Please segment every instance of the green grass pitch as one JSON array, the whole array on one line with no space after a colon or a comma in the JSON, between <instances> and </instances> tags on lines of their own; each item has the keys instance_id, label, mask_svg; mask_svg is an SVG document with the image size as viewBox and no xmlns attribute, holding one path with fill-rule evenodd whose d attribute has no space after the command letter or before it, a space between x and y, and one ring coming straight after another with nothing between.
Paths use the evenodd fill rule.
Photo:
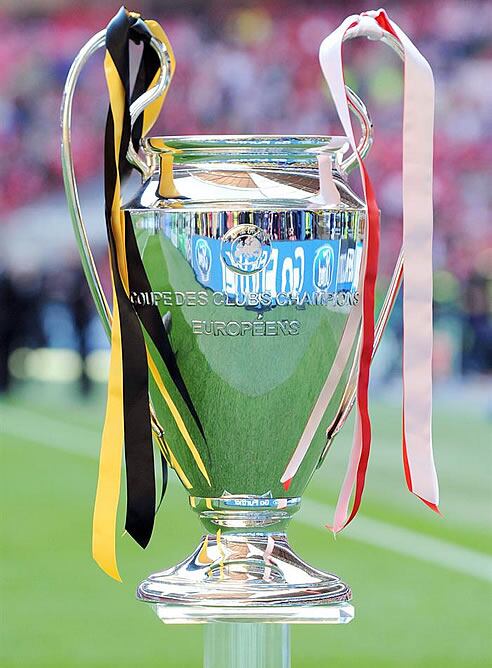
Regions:
<instances>
[{"instance_id":1,"label":"green grass pitch","mask_svg":"<svg viewBox=\"0 0 492 668\"><path fill-rule=\"evenodd\" d=\"M434 440L441 485L443 519L434 515L404 489L400 450L400 408L373 401L374 440L366 495L359 518L335 540L322 523L330 521L350 443L350 425L339 435L322 469L315 475L305 496L305 509L292 521L289 536L294 547L308 562L341 575L353 587L357 618L347 626L294 627L292 633L293 666L298 668L341 667L483 667L492 664L491 629L492 614L490 536L491 487L490 424L473 409L439 405L435 412ZM104 403L102 391L85 403L71 390L32 385L0 403L2 540L1 559L1 621L0 663L1 667L166 667L195 668L201 666L202 627L164 627L147 607L134 599L135 584L149 573L173 565L195 547L201 531L198 522L188 508L184 492L174 479L159 513L153 542L144 552L127 537L119 539L119 558L124 584L113 583L92 561L90 551L91 517L97 470L97 455Z\"/></svg>"}]
</instances>

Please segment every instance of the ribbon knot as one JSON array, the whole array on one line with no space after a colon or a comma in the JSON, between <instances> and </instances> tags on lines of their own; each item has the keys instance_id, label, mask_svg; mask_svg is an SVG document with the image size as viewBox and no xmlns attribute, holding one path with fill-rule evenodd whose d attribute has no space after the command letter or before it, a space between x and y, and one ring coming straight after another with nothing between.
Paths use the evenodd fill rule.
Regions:
<instances>
[{"instance_id":1,"label":"ribbon knot","mask_svg":"<svg viewBox=\"0 0 492 668\"><path fill-rule=\"evenodd\" d=\"M357 24L351 28L353 36L362 36L374 41L380 40L384 34L382 27L377 23L375 11L372 11L361 14L358 18Z\"/></svg>"}]
</instances>

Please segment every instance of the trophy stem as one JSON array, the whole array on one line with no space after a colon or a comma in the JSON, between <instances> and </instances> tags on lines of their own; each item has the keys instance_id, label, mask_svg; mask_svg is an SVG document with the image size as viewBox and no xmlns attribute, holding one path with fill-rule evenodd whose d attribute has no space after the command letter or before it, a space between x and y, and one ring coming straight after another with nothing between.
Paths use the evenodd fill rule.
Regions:
<instances>
[{"instance_id":1,"label":"trophy stem","mask_svg":"<svg viewBox=\"0 0 492 668\"><path fill-rule=\"evenodd\" d=\"M290 655L290 626L285 624L245 623L228 623L215 622L206 625L204 636L204 668L290 668L291 664Z\"/></svg>"}]
</instances>

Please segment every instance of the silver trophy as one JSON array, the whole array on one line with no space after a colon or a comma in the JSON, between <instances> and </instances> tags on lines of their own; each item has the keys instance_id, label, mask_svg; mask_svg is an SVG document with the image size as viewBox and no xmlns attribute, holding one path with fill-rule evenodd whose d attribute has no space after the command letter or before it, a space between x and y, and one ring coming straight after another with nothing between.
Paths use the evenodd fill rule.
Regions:
<instances>
[{"instance_id":1,"label":"silver trophy","mask_svg":"<svg viewBox=\"0 0 492 668\"><path fill-rule=\"evenodd\" d=\"M323 393L351 312L358 308L361 270L364 256L366 207L349 186L347 176L358 164L344 137L316 136L171 136L144 138L138 153L130 142L127 159L143 173L142 187L121 207L130 217L150 290L132 290L130 297L136 308L158 308L180 374L190 394L206 438L199 437L189 415L183 416L184 432L169 407L180 403L179 392L163 367L158 369L171 400L165 399L157 382L149 384L154 436L162 452L188 492L191 508L199 516L204 532L194 552L177 565L149 576L138 586L137 598L153 605L160 619L168 623L221 621L316 622L346 622L352 620L351 589L336 576L307 565L290 547L285 530L290 519L300 507L302 494L348 416L355 398L359 329L355 329L347 362L337 372L330 397ZM104 30L93 37L78 54L68 75L62 108L63 170L72 220L86 276L104 326L109 334L111 317L84 228L75 179L70 139L72 103L76 82L87 59L106 42ZM132 125L169 84L169 55L164 45L154 37L151 42L162 67L157 84L130 106ZM401 282L402 258L400 254L377 324L375 349L380 340ZM364 158L372 143L372 124L362 101L347 88L352 109L362 125L359 153ZM310 445L288 488L281 480L293 451L302 437ZM401 55L399 43L387 32L383 38ZM192 434L195 453L182 433Z\"/></svg>"}]
</instances>

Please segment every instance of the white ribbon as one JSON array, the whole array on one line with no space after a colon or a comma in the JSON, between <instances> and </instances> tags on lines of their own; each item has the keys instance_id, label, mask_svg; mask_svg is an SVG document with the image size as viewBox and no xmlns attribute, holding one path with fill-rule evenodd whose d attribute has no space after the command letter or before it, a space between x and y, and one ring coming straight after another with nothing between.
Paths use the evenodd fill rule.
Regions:
<instances>
[{"instance_id":1,"label":"white ribbon","mask_svg":"<svg viewBox=\"0 0 492 668\"><path fill-rule=\"evenodd\" d=\"M434 87L432 72L428 63L399 27L388 18L383 10L348 17L320 46L320 63L346 134L354 151L356 146L343 79L342 42L349 28L356 29L358 34L373 39L380 39L384 33L381 23L387 22L404 49L403 190L403 236L404 270L403 313L404 321L403 352L403 368L404 454L408 465L407 480L410 490L428 504L438 507L438 485L433 456L431 429L432 399L432 230L433 226L432 189ZM354 459L359 456L358 433L356 429L352 459L340 497L334 524L335 530L342 526L347 513L348 501L355 477Z\"/></svg>"},{"instance_id":2,"label":"white ribbon","mask_svg":"<svg viewBox=\"0 0 492 668\"><path fill-rule=\"evenodd\" d=\"M431 428L432 406L432 229L433 225L432 190L434 87L432 72L427 62L399 27L388 18L384 10L349 16L335 31L324 40L320 48L320 64L348 139L358 159L366 203L369 179L355 142L343 76L342 45L346 33L350 29L350 36L363 36L373 39L381 39L387 30L401 43L404 54L403 176L403 235L404 269L403 311L404 323L403 352L403 455L408 488L436 511L438 502L438 486L433 457ZM326 406L334 391L334 369L332 369L297 447L281 480L287 488L303 460ZM346 524L350 498L357 476L362 451L360 413L357 418L351 457L337 506L333 528L336 532ZM344 350L338 352L335 367L348 355ZM358 314L353 313L354 322Z\"/></svg>"}]
</instances>

